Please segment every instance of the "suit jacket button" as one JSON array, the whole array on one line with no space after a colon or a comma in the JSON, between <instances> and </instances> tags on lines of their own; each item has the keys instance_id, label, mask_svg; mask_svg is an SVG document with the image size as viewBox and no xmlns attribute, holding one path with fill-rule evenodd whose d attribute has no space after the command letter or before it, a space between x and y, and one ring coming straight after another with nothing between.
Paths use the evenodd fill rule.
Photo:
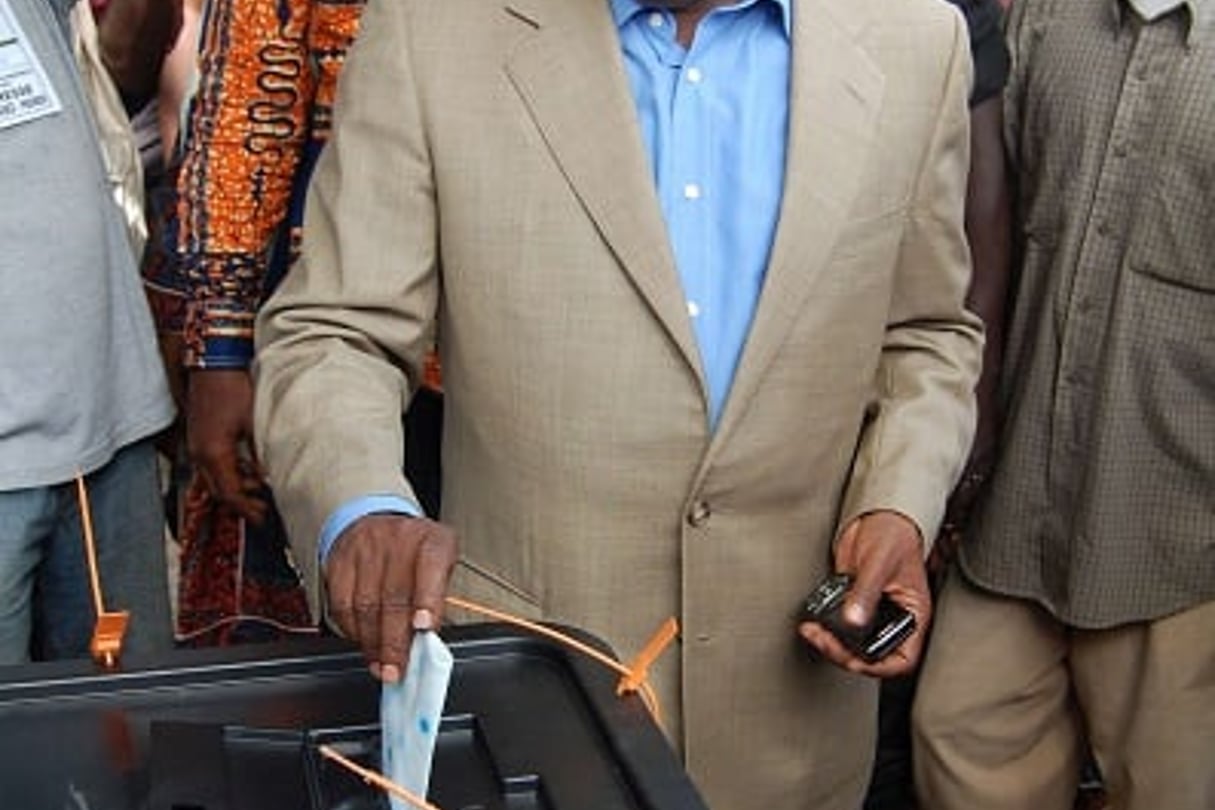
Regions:
<instances>
[{"instance_id":1,"label":"suit jacket button","mask_svg":"<svg viewBox=\"0 0 1215 810\"><path fill-rule=\"evenodd\" d=\"M711 515L711 511L708 503L704 501L698 501L692 507L687 516L687 521L690 526L694 528L699 528L705 525L708 521Z\"/></svg>"}]
</instances>

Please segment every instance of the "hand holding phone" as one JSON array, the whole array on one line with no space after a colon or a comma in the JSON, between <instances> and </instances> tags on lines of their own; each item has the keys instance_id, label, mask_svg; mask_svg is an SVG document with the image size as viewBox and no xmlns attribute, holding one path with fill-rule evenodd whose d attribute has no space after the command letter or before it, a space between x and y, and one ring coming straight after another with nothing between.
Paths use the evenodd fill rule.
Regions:
<instances>
[{"instance_id":1,"label":"hand holding phone","mask_svg":"<svg viewBox=\"0 0 1215 810\"><path fill-rule=\"evenodd\" d=\"M861 659L871 664L880 661L900 646L916 630L915 616L885 595L881 597L873 618L867 626L857 627L846 622L841 613L853 580L849 574L837 573L829 576L806 598L800 613L800 620L815 622L828 629L846 647Z\"/></svg>"}]
</instances>

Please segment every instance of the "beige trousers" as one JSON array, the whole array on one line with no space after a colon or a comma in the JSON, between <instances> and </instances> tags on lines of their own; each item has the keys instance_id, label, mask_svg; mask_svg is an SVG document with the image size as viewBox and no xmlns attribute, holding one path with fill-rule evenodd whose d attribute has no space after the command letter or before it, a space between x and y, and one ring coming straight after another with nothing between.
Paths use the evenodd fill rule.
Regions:
<instances>
[{"instance_id":1,"label":"beige trousers","mask_svg":"<svg viewBox=\"0 0 1215 810\"><path fill-rule=\"evenodd\" d=\"M979 591L954 571L943 590L913 712L915 784L924 810L1069 810L1073 807L1086 739L1093 751L1106 781L1112 810L1215 810L1215 601L1157 620L1096 631L1069 629L1033 603Z\"/></svg>"}]
</instances>

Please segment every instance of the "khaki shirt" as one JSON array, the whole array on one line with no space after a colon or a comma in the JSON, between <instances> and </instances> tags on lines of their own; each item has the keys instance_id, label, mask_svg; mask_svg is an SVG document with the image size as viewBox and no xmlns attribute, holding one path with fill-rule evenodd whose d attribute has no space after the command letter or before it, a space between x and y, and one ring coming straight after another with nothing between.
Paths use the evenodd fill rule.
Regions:
<instances>
[{"instance_id":1,"label":"khaki shirt","mask_svg":"<svg viewBox=\"0 0 1215 810\"><path fill-rule=\"evenodd\" d=\"M1006 106L1011 157L1018 169L1021 263L1002 386L1006 420L1001 458L961 559L964 571L976 582L999 592L1036 600L1066 623L1091 629L1158 617L1215 598L1215 83L1215 4L1205 0L1180 3L1148 24L1130 5L1114 0L1017 0L1008 27L1014 65Z\"/></svg>"}]
</instances>

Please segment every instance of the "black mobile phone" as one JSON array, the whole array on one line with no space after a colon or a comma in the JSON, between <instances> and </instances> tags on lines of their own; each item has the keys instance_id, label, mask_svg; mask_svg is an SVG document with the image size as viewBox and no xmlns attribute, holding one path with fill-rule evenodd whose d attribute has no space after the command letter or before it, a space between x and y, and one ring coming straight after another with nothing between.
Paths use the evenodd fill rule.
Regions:
<instances>
[{"instance_id":1,"label":"black mobile phone","mask_svg":"<svg viewBox=\"0 0 1215 810\"><path fill-rule=\"evenodd\" d=\"M801 611L800 620L819 623L835 635L848 649L868 663L876 663L898 648L916 628L915 616L885 595L882 596L872 621L865 627L858 628L846 623L842 616L842 609L853 580L849 574L836 573L829 576L806 598Z\"/></svg>"}]
</instances>

